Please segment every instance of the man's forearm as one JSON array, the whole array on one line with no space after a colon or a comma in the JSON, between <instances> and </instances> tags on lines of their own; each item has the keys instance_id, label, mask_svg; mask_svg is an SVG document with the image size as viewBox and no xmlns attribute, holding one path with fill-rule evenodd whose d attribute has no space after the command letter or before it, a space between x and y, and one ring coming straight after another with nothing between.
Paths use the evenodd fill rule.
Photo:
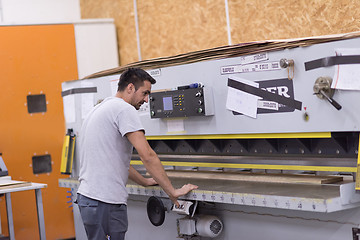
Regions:
<instances>
[{"instance_id":1,"label":"man's forearm","mask_svg":"<svg viewBox=\"0 0 360 240\"><path fill-rule=\"evenodd\" d=\"M143 131L138 131L134 132L130 132L126 134L127 137L137 151L148 172L151 174L153 182L152 185L156 183L160 185L172 201L174 204L178 205L177 198L186 194L192 190L196 189L198 186L191 184L187 184L178 189L174 189L158 157L152 148L151 148L146 139ZM131 177L136 177L136 175L131 175ZM131 169L131 171L134 170L136 169Z\"/></svg>"},{"instance_id":2,"label":"man's forearm","mask_svg":"<svg viewBox=\"0 0 360 240\"><path fill-rule=\"evenodd\" d=\"M156 154L155 153L150 155L152 156L148 159L143 159L143 162L147 170L150 174L162 188L168 195L170 197L174 197L175 194L175 190L164 169L163 166L160 161Z\"/></svg>"},{"instance_id":3,"label":"man's forearm","mask_svg":"<svg viewBox=\"0 0 360 240\"><path fill-rule=\"evenodd\" d=\"M129 170L129 179L130 179L140 185L145 186L146 184L145 179L135 168L130 165Z\"/></svg>"}]
</instances>

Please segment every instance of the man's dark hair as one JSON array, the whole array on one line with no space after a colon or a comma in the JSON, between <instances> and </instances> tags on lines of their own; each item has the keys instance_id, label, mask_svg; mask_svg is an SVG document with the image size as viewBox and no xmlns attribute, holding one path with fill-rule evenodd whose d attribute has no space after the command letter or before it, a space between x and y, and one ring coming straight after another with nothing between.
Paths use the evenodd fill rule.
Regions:
<instances>
[{"instance_id":1,"label":"man's dark hair","mask_svg":"<svg viewBox=\"0 0 360 240\"><path fill-rule=\"evenodd\" d=\"M152 77L145 71L139 68L129 68L123 72L120 77L118 84L118 91L122 91L131 83L135 86L135 90L138 90L142 85L143 87L144 81L148 81L152 84L156 84L156 80Z\"/></svg>"}]
</instances>

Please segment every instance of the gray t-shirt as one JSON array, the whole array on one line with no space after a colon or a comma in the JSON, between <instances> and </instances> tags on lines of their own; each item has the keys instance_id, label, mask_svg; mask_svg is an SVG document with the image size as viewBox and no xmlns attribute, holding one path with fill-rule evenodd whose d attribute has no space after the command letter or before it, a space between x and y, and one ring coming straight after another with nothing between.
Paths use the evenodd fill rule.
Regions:
<instances>
[{"instance_id":1,"label":"gray t-shirt","mask_svg":"<svg viewBox=\"0 0 360 240\"><path fill-rule=\"evenodd\" d=\"M128 171L132 154L133 147L125 135L130 132L144 130L136 109L122 99L117 97L109 97L99 104L89 113L82 126L79 136L79 142L80 160L79 186L78 193L88 197L108 203L117 204L126 204L128 196L126 185L128 178Z\"/></svg>"}]
</instances>

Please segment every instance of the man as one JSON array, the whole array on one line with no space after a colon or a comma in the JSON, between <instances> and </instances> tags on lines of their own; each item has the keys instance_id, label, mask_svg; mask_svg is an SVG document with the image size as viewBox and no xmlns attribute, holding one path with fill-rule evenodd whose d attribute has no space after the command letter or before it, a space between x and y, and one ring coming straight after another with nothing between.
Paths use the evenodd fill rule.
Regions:
<instances>
[{"instance_id":1,"label":"man","mask_svg":"<svg viewBox=\"0 0 360 240\"><path fill-rule=\"evenodd\" d=\"M177 198L198 187L194 185L188 184L179 189L175 189L168 178L158 157L149 145L144 134L144 130L138 115L137 111L144 102L148 102L148 98L151 90L151 84L157 82L148 73L141 69L131 68L121 74L116 95L105 99L90 112L84 122L79 136L80 140L80 172L79 177L80 185L78 191L77 201L88 238L92 240L109 239L113 240L124 239L127 228L127 209L126 205L128 196L126 185L128 178L143 186L150 186L158 183L167 194L174 204L178 205ZM136 149L144 165L153 178L145 178L134 169L130 164L133 147Z\"/></svg>"}]
</instances>

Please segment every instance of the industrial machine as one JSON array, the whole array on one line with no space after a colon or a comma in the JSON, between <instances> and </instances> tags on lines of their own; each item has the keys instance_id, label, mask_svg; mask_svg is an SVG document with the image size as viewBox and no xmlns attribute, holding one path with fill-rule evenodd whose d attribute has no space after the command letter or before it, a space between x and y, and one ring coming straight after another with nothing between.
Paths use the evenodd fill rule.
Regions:
<instances>
[{"instance_id":1,"label":"industrial machine","mask_svg":"<svg viewBox=\"0 0 360 240\"><path fill-rule=\"evenodd\" d=\"M141 187L130 181L127 186L130 196L128 204L129 224L127 239L235 239L327 239L359 239L360 209L360 195L356 189L360 187L360 177L358 173L360 117L360 82L359 78L360 50L360 33L311 38L257 42L204 50L167 58L144 61L94 74L85 79L62 83L65 116L67 128L71 128L78 137L82 122L90 108L103 99L115 94L120 73L127 67L143 67L157 80L148 103L144 104L139 111L149 143L159 156L174 186L178 187L190 182L200 187L183 197L179 210L173 207L160 187ZM75 147L75 156L71 178L59 180L59 186L72 188L76 193L78 170L78 158ZM79 214L74 207L77 239L86 239ZM131 162L142 174L147 173L135 151Z\"/></svg>"}]
</instances>

